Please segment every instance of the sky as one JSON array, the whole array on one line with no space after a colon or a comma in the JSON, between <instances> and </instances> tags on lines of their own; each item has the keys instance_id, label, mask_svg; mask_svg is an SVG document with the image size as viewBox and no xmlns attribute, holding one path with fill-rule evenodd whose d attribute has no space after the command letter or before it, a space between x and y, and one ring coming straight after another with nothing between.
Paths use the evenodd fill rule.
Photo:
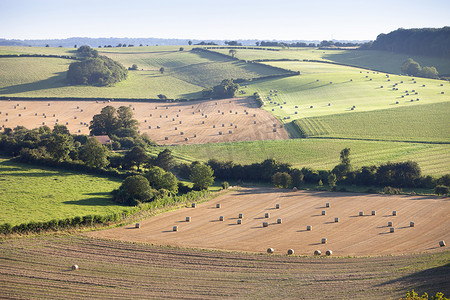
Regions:
<instances>
[{"instance_id":1,"label":"sky","mask_svg":"<svg viewBox=\"0 0 450 300\"><path fill-rule=\"evenodd\" d=\"M450 0L307 0L157 0L0 0L0 18L2 22L0 29L0 38L11 39L58 39L72 37L90 37L169 38L211 40L236 40L241 39L278 40L373 40L381 33L387 33L399 28L413 28L450 26Z\"/></svg>"}]
</instances>

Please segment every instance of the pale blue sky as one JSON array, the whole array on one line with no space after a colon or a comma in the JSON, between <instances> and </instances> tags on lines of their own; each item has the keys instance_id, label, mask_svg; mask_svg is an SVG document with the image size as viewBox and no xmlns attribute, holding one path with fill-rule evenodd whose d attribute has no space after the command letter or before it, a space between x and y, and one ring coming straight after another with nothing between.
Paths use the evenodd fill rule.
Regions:
<instances>
[{"instance_id":1,"label":"pale blue sky","mask_svg":"<svg viewBox=\"0 0 450 300\"><path fill-rule=\"evenodd\" d=\"M192 0L188 1L178 0L108 0L0 0L0 38L15 39L51 39L73 37L143 37L194 39L236 39L321 40L328 39L351 40L374 40L379 33L387 33L398 28L442 27L450 25L450 0L344 0L340 1L322 0L295 1L291 0Z\"/></svg>"}]
</instances>

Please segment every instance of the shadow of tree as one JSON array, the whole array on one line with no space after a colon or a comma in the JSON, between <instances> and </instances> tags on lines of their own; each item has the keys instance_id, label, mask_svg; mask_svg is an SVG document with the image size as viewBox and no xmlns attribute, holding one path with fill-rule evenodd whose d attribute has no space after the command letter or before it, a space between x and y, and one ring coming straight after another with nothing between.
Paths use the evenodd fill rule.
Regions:
<instances>
[{"instance_id":1,"label":"shadow of tree","mask_svg":"<svg viewBox=\"0 0 450 300\"><path fill-rule=\"evenodd\" d=\"M13 85L0 88L0 94L15 94L33 91L53 89L65 87L69 84L66 80L66 72L58 72L53 76L43 80L27 83Z\"/></svg>"}]
</instances>

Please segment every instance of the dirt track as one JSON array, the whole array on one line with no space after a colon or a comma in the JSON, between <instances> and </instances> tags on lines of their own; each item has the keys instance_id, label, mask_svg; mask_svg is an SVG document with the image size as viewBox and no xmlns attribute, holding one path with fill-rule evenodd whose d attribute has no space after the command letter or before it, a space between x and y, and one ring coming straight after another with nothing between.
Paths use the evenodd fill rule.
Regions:
<instances>
[{"instance_id":1,"label":"dirt track","mask_svg":"<svg viewBox=\"0 0 450 300\"><path fill-rule=\"evenodd\" d=\"M354 256L400 254L442 251L437 242L444 240L450 243L450 198L396 195L381 195L300 191L294 192L275 189L241 189L199 205L195 208L185 208L167 213L141 221L141 229L135 229L131 226L89 233L90 236L186 247L262 252L271 246L278 253L285 254L289 248L294 249L296 254L312 255L316 249L323 251L332 250L334 255L343 256L350 255ZM242 225L237 225L238 213L243 213ZM391 234L387 221L392 221L395 232ZM174 225L178 226L179 232L171 231ZM270 224L265 229L261 224L266 221ZM327 238L327 244L321 244L321 238ZM307 225L312 225L312 231L305 230ZM391 216L394 209L398 212L397 216ZM277 218L282 218L282 224L277 224ZM264 213L270 213L270 218L266 219ZM224 221L219 221L219 216L224 216ZM191 222L184 221L189 215ZM324 207L328 201L331 208ZM217 203L221 203L221 208L216 208ZM322 210L326 210L326 215L321 215ZM376 215L371 215L372 210L376 210ZM360 211L364 211L364 216L359 216ZM410 227L410 222L414 222L415 227ZM276 204L280 204L280 209L276 209ZM339 218L339 222L335 222L335 217Z\"/></svg>"},{"instance_id":2,"label":"dirt track","mask_svg":"<svg viewBox=\"0 0 450 300\"><path fill-rule=\"evenodd\" d=\"M285 139L289 138L285 129L281 127L281 123L271 114L258 108L253 98L237 98L220 100L171 103L108 102L68 101L0 101L0 126L13 128L20 125L30 129L45 125L52 128L56 123L67 126L71 133L89 134L89 124L94 114L98 114L104 106L110 105L115 107L124 106L129 106L133 109L134 117L138 120L140 132L149 134L150 138L159 144L195 144L242 141L273 139ZM276 132L274 132L273 124L276 124Z\"/></svg>"}]
</instances>

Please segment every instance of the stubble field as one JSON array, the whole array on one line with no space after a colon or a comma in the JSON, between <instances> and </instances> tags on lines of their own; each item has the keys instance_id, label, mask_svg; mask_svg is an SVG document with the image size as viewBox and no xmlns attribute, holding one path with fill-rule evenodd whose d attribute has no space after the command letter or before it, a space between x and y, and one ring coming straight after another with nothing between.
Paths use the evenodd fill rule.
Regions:
<instances>
[{"instance_id":1,"label":"stubble field","mask_svg":"<svg viewBox=\"0 0 450 300\"><path fill-rule=\"evenodd\" d=\"M196 208L186 208L164 214L142 221L139 229L130 226L89 233L89 236L135 242L141 242L175 246L255 252L264 253L268 247L274 248L277 253L286 254L288 249L294 249L296 254L312 255L316 249L324 252L331 249L338 256L394 255L440 251L439 240L450 240L450 204L449 199L429 196L385 195L301 191L295 192L284 190L257 188L246 188L237 190L200 205ZM242 212L242 224L236 224ZM178 231L173 231L172 226L178 226ZM263 222L267 222L269 227L263 227ZM395 228L395 232L390 233L390 227ZM327 242L323 245L322 238L326 238ZM191 221L187 222L185 217L191 217ZM221 203L221 208L216 208L217 203ZM276 204L280 204L280 208L276 210ZM397 215L393 217L393 211L397 211ZM414 227L410 227L410 222L414 222ZM312 226L312 230L307 230L307 226ZM219 216L223 216L224 220L220 221ZM393 222L392 226L388 226L388 222ZM270 218L264 217L267 212ZM328 209L326 203L331 204ZM363 211L363 216L358 215Z\"/></svg>"}]
</instances>

